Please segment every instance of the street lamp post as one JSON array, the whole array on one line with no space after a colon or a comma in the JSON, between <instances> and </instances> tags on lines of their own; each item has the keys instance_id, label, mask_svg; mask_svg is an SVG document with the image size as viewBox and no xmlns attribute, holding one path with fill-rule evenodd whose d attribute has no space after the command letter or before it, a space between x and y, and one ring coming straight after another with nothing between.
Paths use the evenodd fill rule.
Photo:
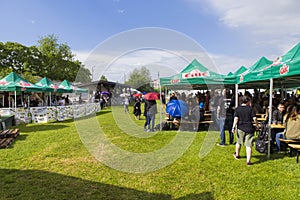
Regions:
<instances>
[{"instance_id":1,"label":"street lamp post","mask_svg":"<svg viewBox=\"0 0 300 200\"><path fill-rule=\"evenodd\" d=\"M94 67L96 66L92 66L92 82L94 78Z\"/></svg>"}]
</instances>

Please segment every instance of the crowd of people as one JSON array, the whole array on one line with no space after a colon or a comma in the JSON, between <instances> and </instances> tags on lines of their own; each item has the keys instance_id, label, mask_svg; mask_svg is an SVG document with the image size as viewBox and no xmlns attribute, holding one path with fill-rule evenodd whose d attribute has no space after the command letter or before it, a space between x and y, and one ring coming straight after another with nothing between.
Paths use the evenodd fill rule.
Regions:
<instances>
[{"instance_id":1,"label":"crowd of people","mask_svg":"<svg viewBox=\"0 0 300 200\"><path fill-rule=\"evenodd\" d=\"M71 98L70 100L69 95L63 96L65 95L52 95L50 100L50 96L45 96L44 93L38 93L32 92L32 93L24 95L17 95L16 102L16 107L22 107L26 108L31 107L52 106L64 106L71 105L72 103ZM12 104L14 104L14 96L11 96L12 100ZM14 107L14 105L11 106Z\"/></svg>"},{"instance_id":2,"label":"crowd of people","mask_svg":"<svg viewBox=\"0 0 300 200\"><path fill-rule=\"evenodd\" d=\"M299 113L300 101L300 97L292 93L281 94L273 93L272 98L273 105L271 115L269 115L269 95L267 91L261 92L255 89L252 94L248 91L238 94L238 107L236 107L235 100L235 95L234 91L224 89L223 91L215 90L206 91L201 93L200 91L195 94L188 94L176 92L171 93L168 100L181 100L187 103L190 112L185 117L189 120L204 120L203 117L204 112L208 112L211 113L211 119L214 123L220 132L220 143L216 144L219 146L223 146L227 145L226 138L228 139L228 144L235 145L234 159L239 159L242 145L246 146L246 161L247 165L251 165L252 146L254 141L254 133L259 130L259 123L256 118L257 114L265 114L265 121L260 122L261 123L267 123L270 116L272 124L283 124L285 128L273 128L271 132L272 146L276 151L281 151L281 146L279 138L300 139L300 117ZM144 130L150 132L154 131L155 115L157 112L156 100L149 101L136 98L137 99L133 107L135 117L138 120L142 114L141 109L141 103L145 101L144 112L145 119ZM194 130L199 130L194 123ZM227 129L228 133L228 138L225 133ZM177 122L181 119L173 119ZM124 103L125 109L125 113L127 108Z\"/></svg>"}]
</instances>

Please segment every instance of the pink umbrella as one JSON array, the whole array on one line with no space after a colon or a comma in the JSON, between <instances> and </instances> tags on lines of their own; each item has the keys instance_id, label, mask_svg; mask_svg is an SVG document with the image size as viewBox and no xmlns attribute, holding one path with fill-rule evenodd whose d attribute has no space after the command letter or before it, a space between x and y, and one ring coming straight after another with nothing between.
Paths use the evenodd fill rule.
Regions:
<instances>
[{"instance_id":1,"label":"pink umbrella","mask_svg":"<svg viewBox=\"0 0 300 200\"><path fill-rule=\"evenodd\" d=\"M159 100L160 98L159 99L159 94L155 92L150 92L144 95L143 96L144 99L149 100Z\"/></svg>"},{"instance_id":2,"label":"pink umbrella","mask_svg":"<svg viewBox=\"0 0 300 200\"><path fill-rule=\"evenodd\" d=\"M141 97L142 95L142 93L135 93L137 94L133 94L132 96L137 97Z\"/></svg>"}]
</instances>

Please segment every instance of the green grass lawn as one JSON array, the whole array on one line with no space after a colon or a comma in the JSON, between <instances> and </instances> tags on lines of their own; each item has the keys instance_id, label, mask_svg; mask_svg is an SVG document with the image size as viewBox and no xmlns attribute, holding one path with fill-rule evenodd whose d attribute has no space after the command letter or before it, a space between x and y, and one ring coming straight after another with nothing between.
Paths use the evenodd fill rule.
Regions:
<instances>
[{"instance_id":1,"label":"green grass lawn","mask_svg":"<svg viewBox=\"0 0 300 200\"><path fill-rule=\"evenodd\" d=\"M166 131L155 133L149 133L149 138L143 130L144 118L138 121L135 120L132 114L125 115L121 107L104 109L95 117L93 123L89 117L75 122L72 120L61 122L42 124L19 125L20 133L15 142L7 149L0 149L0 199L131 199L277 199L300 199L300 163L296 164L295 157L290 157L284 154L272 154L269 160L266 156L253 150L253 166L246 166L245 149L242 150L242 159L238 161L233 158L234 146L219 147L215 145L211 151L203 158L199 159L199 153L206 134L214 134L218 136L219 132L200 132L192 133L188 132ZM101 138L95 130L98 123L110 142L127 151L138 153L149 153L161 148L172 141L176 136L192 138L191 144L184 154L172 163L160 169L145 173L132 173L124 172L111 168L94 158L89 152L94 152L93 148L85 148L83 144L91 144ZM131 130L137 136L126 133L126 127ZM128 163L135 167L142 164L138 163ZM137 124L139 128L133 127L130 123ZM132 119L128 121L125 117ZM85 127L80 128L83 123ZM118 117L117 121L114 117Z\"/></svg>"}]
</instances>

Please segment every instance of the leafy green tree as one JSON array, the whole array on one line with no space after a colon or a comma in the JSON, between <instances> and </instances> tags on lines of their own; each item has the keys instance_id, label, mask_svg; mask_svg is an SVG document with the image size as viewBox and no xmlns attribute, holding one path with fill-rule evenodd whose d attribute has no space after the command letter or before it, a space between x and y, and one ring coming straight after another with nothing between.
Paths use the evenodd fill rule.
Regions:
<instances>
[{"instance_id":1,"label":"leafy green tree","mask_svg":"<svg viewBox=\"0 0 300 200\"><path fill-rule=\"evenodd\" d=\"M150 71L145 67L140 68L142 69L137 69L135 68L131 74L130 73L129 80L124 82L126 83L125 84L131 85L134 89L135 88L140 91L147 91L145 92L153 91L153 86L152 88L150 84L151 82L151 76Z\"/></svg>"},{"instance_id":2,"label":"leafy green tree","mask_svg":"<svg viewBox=\"0 0 300 200\"><path fill-rule=\"evenodd\" d=\"M90 70L84 67L81 67L78 72L76 78L76 80L74 81L82 83L87 83L91 81L91 75Z\"/></svg>"},{"instance_id":3,"label":"leafy green tree","mask_svg":"<svg viewBox=\"0 0 300 200\"><path fill-rule=\"evenodd\" d=\"M63 80L65 79L71 81L75 81L77 75L80 69L80 72L77 78L79 82L86 82L91 81L91 74L89 70L84 67L80 61L76 60L74 55L72 53L70 47L66 44L59 44L58 39L54 34L42 38L38 41L38 45L37 47L41 53L45 56L44 63L44 69L43 75L53 80Z\"/></svg>"},{"instance_id":4,"label":"leafy green tree","mask_svg":"<svg viewBox=\"0 0 300 200\"><path fill-rule=\"evenodd\" d=\"M100 80L104 81L108 81L108 80L103 74L100 79Z\"/></svg>"},{"instance_id":5,"label":"leafy green tree","mask_svg":"<svg viewBox=\"0 0 300 200\"><path fill-rule=\"evenodd\" d=\"M2 42L0 45L0 63L1 71L13 71L21 75L27 72L31 73L34 76L39 74L42 70L40 66L42 66L43 55L39 52L37 48L33 46L31 47L27 47L21 44L14 42L8 42L4 44Z\"/></svg>"},{"instance_id":6,"label":"leafy green tree","mask_svg":"<svg viewBox=\"0 0 300 200\"><path fill-rule=\"evenodd\" d=\"M75 57L72 53L70 47L66 44L59 44L56 36L52 35L49 35L40 39L37 46L32 46L28 47L18 43L14 42L8 42L4 43L0 42L0 76L4 76L13 71L22 76L29 81L34 82L42 77L46 77L52 80L59 80L61 81L65 79L69 81L75 81L75 79L79 82L87 82L91 81L91 74L89 70L79 61L75 59Z\"/></svg>"}]
</instances>

